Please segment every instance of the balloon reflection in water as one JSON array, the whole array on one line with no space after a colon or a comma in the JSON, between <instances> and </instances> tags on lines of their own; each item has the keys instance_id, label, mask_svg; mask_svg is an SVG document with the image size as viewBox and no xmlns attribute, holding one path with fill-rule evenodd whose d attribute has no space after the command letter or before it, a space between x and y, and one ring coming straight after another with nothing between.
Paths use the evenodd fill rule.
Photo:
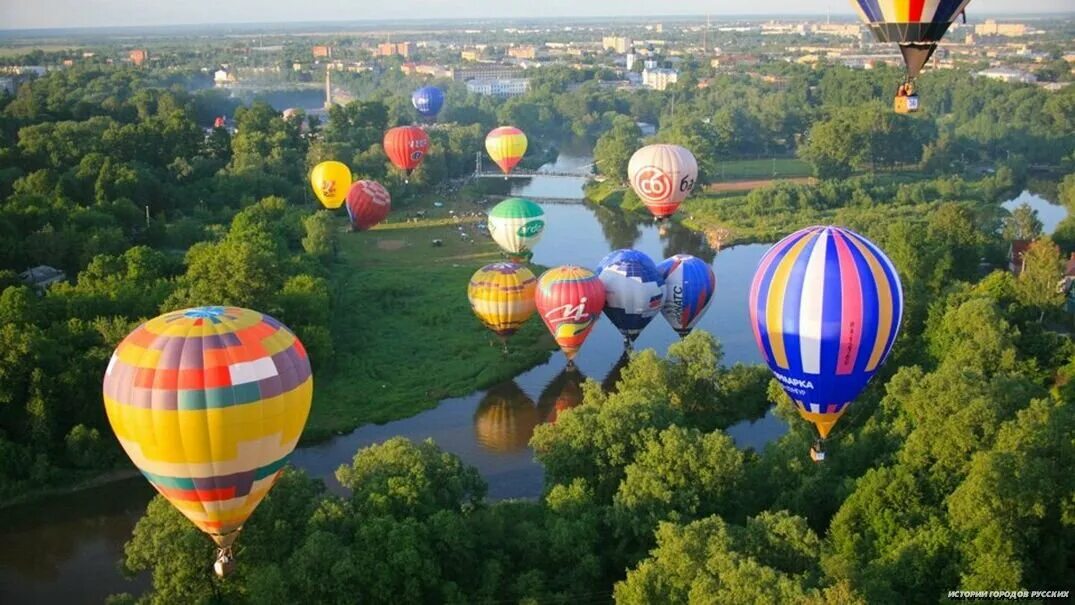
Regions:
<instances>
[{"instance_id":1,"label":"balloon reflection in water","mask_svg":"<svg viewBox=\"0 0 1075 605\"><path fill-rule=\"evenodd\" d=\"M479 405L474 416L474 424L477 441L484 449L500 453L516 452L526 448L535 428L539 422L538 411L533 402L513 380L496 385L488 390Z\"/></svg>"},{"instance_id":2,"label":"balloon reflection in water","mask_svg":"<svg viewBox=\"0 0 1075 605\"><path fill-rule=\"evenodd\" d=\"M563 412L581 405L583 397L581 386L586 377L574 367L568 367L561 371L543 390L539 397L538 406L538 412L545 423L555 423Z\"/></svg>"},{"instance_id":3,"label":"balloon reflection in water","mask_svg":"<svg viewBox=\"0 0 1075 605\"><path fill-rule=\"evenodd\" d=\"M630 362L631 357L629 352L625 351L624 352L602 382L602 389L607 393L611 393L618 390L618 385L624 369Z\"/></svg>"}]
</instances>

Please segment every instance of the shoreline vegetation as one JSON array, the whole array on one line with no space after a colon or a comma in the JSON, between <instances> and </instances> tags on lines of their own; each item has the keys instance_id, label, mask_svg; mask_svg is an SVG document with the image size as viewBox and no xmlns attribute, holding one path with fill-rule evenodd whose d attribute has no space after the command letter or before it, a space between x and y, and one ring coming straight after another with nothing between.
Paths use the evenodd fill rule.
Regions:
<instances>
[{"instance_id":1,"label":"shoreline vegetation","mask_svg":"<svg viewBox=\"0 0 1075 605\"><path fill-rule=\"evenodd\" d=\"M483 197L467 190L450 196L424 195L403 201L385 223L367 232L350 232L344 215L336 214L331 222L340 237L337 255L329 270L329 290L336 316L332 325L336 353L332 364L316 375L315 399L299 447L313 446L370 424L382 424L407 418L431 409L445 399L464 396L489 387L547 361L556 346L539 321L532 321L510 339L506 355L499 340L474 318L465 295L465 284L479 267L505 259L494 243L476 228L481 219L473 214L488 209L482 204L466 201L463 196ZM51 482L0 501L0 510L57 495L65 495L138 476L138 470L126 465L108 469L73 470L59 473ZM433 239L441 239L443 245L433 248ZM536 275L545 269L531 264ZM433 207L433 201L443 201L443 207Z\"/></svg>"}]
</instances>

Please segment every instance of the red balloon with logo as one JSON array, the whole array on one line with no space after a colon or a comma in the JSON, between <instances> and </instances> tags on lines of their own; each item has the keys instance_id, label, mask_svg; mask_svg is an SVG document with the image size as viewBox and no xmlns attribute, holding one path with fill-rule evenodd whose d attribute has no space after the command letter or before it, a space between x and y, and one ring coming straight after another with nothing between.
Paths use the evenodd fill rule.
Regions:
<instances>
[{"instance_id":1,"label":"red balloon with logo","mask_svg":"<svg viewBox=\"0 0 1075 605\"><path fill-rule=\"evenodd\" d=\"M567 358L572 360L592 330L604 307L606 295L604 285L593 271L577 266L567 265L550 269L541 275L536 292L536 306L543 320Z\"/></svg>"},{"instance_id":2,"label":"red balloon with logo","mask_svg":"<svg viewBox=\"0 0 1075 605\"><path fill-rule=\"evenodd\" d=\"M352 225L355 230L362 231L367 230L383 221L387 216L391 208L391 197L385 188L375 181L359 180L352 184L346 198L346 209Z\"/></svg>"},{"instance_id":3,"label":"red balloon with logo","mask_svg":"<svg viewBox=\"0 0 1075 605\"><path fill-rule=\"evenodd\" d=\"M403 126L390 129L385 135L383 144L386 154L394 165L409 174L421 164L430 146L430 141L426 131L416 126Z\"/></svg>"},{"instance_id":4,"label":"red balloon with logo","mask_svg":"<svg viewBox=\"0 0 1075 605\"><path fill-rule=\"evenodd\" d=\"M635 152L629 162L628 173L629 180L635 193L658 220L663 220L675 213L679 206L694 188L698 175L698 166L695 158L690 151L677 145L657 144L644 147Z\"/></svg>"}]
</instances>

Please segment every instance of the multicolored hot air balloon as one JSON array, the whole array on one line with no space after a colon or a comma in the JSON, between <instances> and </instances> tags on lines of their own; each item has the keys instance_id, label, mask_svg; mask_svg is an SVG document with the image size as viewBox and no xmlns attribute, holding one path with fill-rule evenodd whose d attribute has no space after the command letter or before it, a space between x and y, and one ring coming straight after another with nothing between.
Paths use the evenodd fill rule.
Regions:
<instances>
[{"instance_id":1,"label":"multicolored hot air balloon","mask_svg":"<svg viewBox=\"0 0 1075 605\"><path fill-rule=\"evenodd\" d=\"M528 145L527 137L520 129L510 126L495 128L486 137L486 148L489 155L500 168L505 175L509 174L524 156Z\"/></svg>"},{"instance_id":2,"label":"multicolored hot air balloon","mask_svg":"<svg viewBox=\"0 0 1075 605\"><path fill-rule=\"evenodd\" d=\"M654 262L644 252L628 249L614 251L601 260L596 271L605 289L605 301L604 312L622 334L628 347L659 312L664 298L664 282Z\"/></svg>"},{"instance_id":3,"label":"multicolored hot air balloon","mask_svg":"<svg viewBox=\"0 0 1075 605\"><path fill-rule=\"evenodd\" d=\"M580 266L566 265L550 269L539 277L536 295L537 308L544 322L569 361L573 359L598 320L605 302L605 287L594 273Z\"/></svg>"},{"instance_id":4,"label":"multicolored hot air balloon","mask_svg":"<svg viewBox=\"0 0 1075 605\"><path fill-rule=\"evenodd\" d=\"M913 83L936 49L938 43L958 16L962 13L971 0L855 0L851 3L856 7L862 20L869 25L876 39L882 43L898 43L907 68L905 81L901 86L895 102L895 110L900 113L910 113L918 110L919 106Z\"/></svg>"},{"instance_id":5,"label":"multicolored hot air balloon","mask_svg":"<svg viewBox=\"0 0 1075 605\"><path fill-rule=\"evenodd\" d=\"M346 165L337 161L326 161L320 163L313 168L310 175L310 181L316 196L327 209L338 209L344 202L352 181L352 173Z\"/></svg>"},{"instance_id":6,"label":"multicolored hot air balloon","mask_svg":"<svg viewBox=\"0 0 1075 605\"><path fill-rule=\"evenodd\" d=\"M402 126L390 129L386 132L383 142L385 153L396 167L405 171L408 176L420 166L429 149L430 143L428 135L422 128L415 126Z\"/></svg>"},{"instance_id":7,"label":"multicolored hot air balloon","mask_svg":"<svg viewBox=\"0 0 1075 605\"><path fill-rule=\"evenodd\" d=\"M659 220L663 220L675 213L679 206L694 188L698 175L698 167L694 155L685 148L676 145L662 144L645 146L635 152L629 162L628 171L629 181L634 191L654 216Z\"/></svg>"},{"instance_id":8,"label":"multicolored hot air balloon","mask_svg":"<svg viewBox=\"0 0 1075 605\"><path fill-rule=\"evenodd\" d=\"M139 326L118 345L108 365L103 382L104 405L111 427L126 453L157 491L216 543L219 549L216 572L223 576L232 566L231 547L247 519L272 487L303 431L311 406L313 379L306 351L294 334L274 318L249 309L216 306L194 308L167 313Z\"/></svg>"},{"instance_id":9,"label":"multicolored hot air balloon","mask_svg":"<svg viewBox=\"0 0 1075 605\"><path fill-rule=\"evenodd\" d=\"M488 219L488 229L492 238L513 261L526 262L532 254L533 247L540 241L546 224L544 219L545 213L541 206L529 200L521 198L509 198L499 203L490 211Z\"/></svg>"},{"instance_id":10,"label":"multicolored hot air balloon","mask_svg":"<svg viewBox=\"0 0 1075 605\"><path fill-rule=\"evenodd\" d=\"M375 226L385 219L391 210L391 197L385 188L377 182L368 180L360 180L353 183L346 197L346 207L353 230L364 231Z\"/></svg>"},{"instance_id":11,"label":"multicolored hot air balloon","mask_svg":"<svg viewBox=\"0 0 1075 605\"><path fill-rule=\"evenodd\" d=\"M441 89L433 86L423 86L413 93L411 98L412 104L420 115L427 118L435 118L441 110L444 104L444 94Z\"/></svg>"},{"instance_id":12,"label":"multicolored hot air balloon","mask_svg":"<svg viewBox=\"0 0 1075 605\"><path fill-rule=\"evenodd\" d=\"M484 325L504 340L518 330L533 314L536 309L535 295L537 280L533 273L524 266L512 263L494 263L481 268L472 277L468 286L468 296L473 312Z\"/></svg>"},{"instance_id":13,"label":"multicolored hot air balloon","mask_svg":"<svg viewBox=\"0 0 1075 605\"><path fill-rule=\"evenodd\" d=\"M838 227L813 226L799 231L778 242L762 258L751 286L749 309L756 343L769 366L805 420L815 424L822 440L828 437L833 426L882 365L897 338L903 311L903 295L900 280L892 263L877 246L857 233ZM816 461L823 458L820 440L812 453Z\"/></svg>"},{"instance_id":14,"label":"multicolored hot air balloon","mask_svg":"<svg viewBox=\"0 0 1075 605\"><path fill-rule=\"evenodd\" d=\"M714 296L716 285L716 278L712 267L703 260L688 254L677 254L661 262L657 267L664 281L664 300L661 311L668 324L682 337L688 335L707 310Z\"/></svg>"}]
</instances>

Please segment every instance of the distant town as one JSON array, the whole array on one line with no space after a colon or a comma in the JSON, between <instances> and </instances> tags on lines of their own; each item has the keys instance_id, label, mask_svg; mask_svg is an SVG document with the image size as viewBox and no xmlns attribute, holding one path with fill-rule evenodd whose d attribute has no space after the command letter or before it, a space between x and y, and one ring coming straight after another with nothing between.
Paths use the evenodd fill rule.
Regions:
<instances>
[{"instance_id":1,"label":"distant town","mask_svg":"<svg viewBox=\"0 0 1075 605\"><path fill-rule=\"evenodd\" d=\"M389 31L314 33L275 33L214 37L206 48L199 39L147 37L144 46L128 44L131 37L97 37L83 32L77 39L79 48L66 48L58 41L46 41L53 50L40 52L41 64L0 65L0 91L14 92L22 80L83 62L128 63L138 66L189 68L194 61L216 87L240 89L273 87L325 87L327 104L344 91L332 88L332 74L391 71L464 82L471 93L502 98L523 95L530 89L529 69L551 65L601 70L602 85L612 88L665 90L680 80L683 63L692 62L714 75L724 72L753 73L752 69L768 63L837 64L863 69L903 63L895 46L875 43L867 27L850 20L728 20L711 16L670 22L595 24L490 25L454 30L412 28ZM930 63L935 70L969 65L978 76L1057 89L1071 84L1075 62L1075 42L1061 21L1033 19L1023 21L984 19L955 24ZM702 77L696 85L706 87L710 80ZM7 55L22 53L16 44Z\"/></svg>"}]
</instances>

